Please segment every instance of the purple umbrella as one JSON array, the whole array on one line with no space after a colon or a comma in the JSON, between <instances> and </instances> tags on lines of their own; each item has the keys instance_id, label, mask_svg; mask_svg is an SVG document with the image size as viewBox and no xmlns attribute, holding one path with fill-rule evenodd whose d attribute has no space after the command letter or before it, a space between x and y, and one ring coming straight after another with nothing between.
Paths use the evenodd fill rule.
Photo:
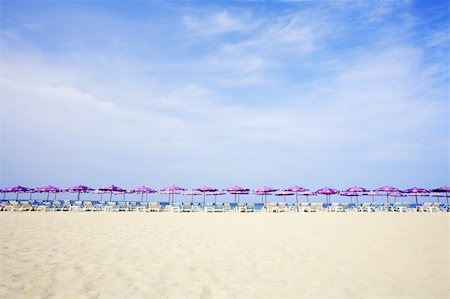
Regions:
<instances>
[{"instance_id":1,"label":"purple umbrella","mask_svg":"<svg viewBox=\"0 0 450 299\"><path fill-rule=\"evenodd\" d=\"M87 193L91 191L94 191L94 189L87 186L81 185L75 185L77 186L73 186L67 189L68 192L77 192L77 201L81 200L80 199L80 193Z\"/></svg>"},{"instance_id":2,"label":"purple umbrella","mask_svg":"<svg viewBox=\"0 0 450 299\"><path fill-rule=\"evenodd\" d=\"M15 186L4 189L4 192L12 193L16 192L17 193L16 198L17 201L18 199L19 192L25 192L31 190L30 188L18 185L19 186Z\"/></svg>"},{"instance_id":3,"label":"purple umbrella","mask_svg":"<svg viewBox=\"0 0 450 299\"><path fill-rule=\"evenodd\" d=\"M186 192L182 194L186 196L191 196L191 203L193 203L193 200L194 196L198 196L203 194L200 192L192 191L188 191L190 192Z\"/></svg>"},{"instance_id":4,"label":"purple umbrella","mask_svg":"<svg viewBox=\"0 0 450 299\"><path fill-rule=\"evenodd\" d=\"M375 191L370 191L368 192L364 192L363 195L372 196L372 203L374 203L374 197L377 196L381 195L381 194Z\"/></svg>"},{"instance_id":5,"label":"purple umbrella","mask_svg":"<svg viewBox=\"0 0 450 299\"><path fill-rule=\"evenodd\" d=\"M174 200L174 195L180 193L177 191L183 191L187 190L183 188L178 186L172 185L170 186L168 186L160 190L160 193L163 194L169 194L169 205L171 201L171 195L172 197L172 204Z\"/></svg>"},{"instance_id":6,"label":"purple umbrella","mask_svg":"<svg viewBox=\"0 0 450 299\"><path fill-rule=\"evenodd\" d=\"M405 193L410 195L414 195L415 196L416 204L416 208L418 205L418 195L422 195L430 192L429 190L422 188L417 187L413 187L403 191Z\"/></svg>"},{"instance_id":7,"label":"purple umbrella","mask_svg":"<svg viewBox=\"0 0 450 299\"><path fill-rule=\"evenodd\" d=\"M345 192L349 193L353 193L357 194L352 196L357 196L356 197L357 205L359 205L358 199L359 193L363 192L367 192L370 191L362 187L354 186L355 187L351 187L345 190ZM353 195L349 195L351 196Z\"/></svg>"},{"instance_id":8,"label":"purple umbrella","mask_svg":"<svg viewBox=\"0 0 450 299\"><path fill-rule=\"evenodd\" d=\"M303 192L302 192L297 193L301 196L306 196L307 200L308 204L309 202L309 196L313 196L316 195L314 192L310 191L305 191Z\"/></svg>"},{"instance_id":9,"label":"purple umbrella","mask_svg":"<svg viewBox=\"0 0 450 299\"><path fill-rule=\"evenodd\" d=\"M244 194L248 194L250 190L250 189L245 188L241 187L235 185L235 186L230 187L223 190L228 192L234 195L235 203L235 205L238 201L237 198L239 198L239 195Z\"/></svg>"},{"instance_id":10,"label":"purple umbrella","mask_svg":"<svg viewBox=\"0 0 450 299\"><path fill-rule=\"evenodd\" d=\"M449 208L449 205L448 194L450 191L450 187L446 186L444 186L439 188L433 189L432 188L432 192L443 193L445 193L445 195L447 203L447 208Z\"/></svg>"},{"instance_id":11,"label":"purple umbrella","mask_svg":"<svg viewBox=\"0 0 450 299\"><path fill-rule=\"evenodd\" d=\"M320 194L326 195L327 203L328 205L329 203L329 199L330 195L337 194L340 192L336 189L331 188L327 187L325 187L316 191L315 193Z\"/></svg>"},{"instance_id":12,"label":"purple umbrella","mask_svg":"<svg viewBox=\"0 0 450 299\"><path fill-rule=\"evenodd\" d=\"M208 196L214 196L214 203L216 203L217 197L218 196L225 195L226 193L227 192L215 191L213 192L209 192L205 194Z\"/></svg>"},{"instance_id":13,"label":"purple umbrella","mask_svg":"<svg viewBox=\"0 0 450 299\"><path fill-rule=\"evenodd\" d=\"M283 192L276 193L275 196L283 196L284 202L286 202L286 196L291 196L297 193L287 191L283 191Z\"/></svg>"},{"instance_id":14,"label":"purple umbrella","mask_svg":"<svg viewBox=\"0 0 450 299\"><path fill-rule=\"evenodd\" d=\"M297 186L293 186L289 188L284 190L285 191L287 191L294 192L296 196L296 199L297 209L299 204L298 201L298 194L302 192L306 192L310 190L308 189L303 187Z\"/></svg>"},{"instance_id":15,"label":"purple umbrella","mask_svg":"<svg viewBox=\"0 0 450 299\"><path fill-rule=\"evenodd\" d=\"M386 195L387 203L389 206L389 193L395 192L399 192L402 191L397 188L388 186L383 186L385 187L380 187L374 190L374 191L379 192L384 192Z\"/></svg>"},{"instance_id":16,"label":"purple umbrella","mask_svg":"<svg viewBox=\"0 0 450 299\"><path fill-rule=\"evenodd\" d=\"M218 191L218 189L210 187L202 186L204 187L201 187L193 189L194 191L198 191L203 193L204 198L204 202L203 202L205 205L206 201L206 196L205 198L206 192L214 192Z\"/></svg>"},{"instance_id":17,"label":"purple umbrella","mask_svg":"<svg viewBox=\"0 0 450 299\"><path fill-rule=\"evenodd\" d=\"M264 199L265 204L267 204L267 195L269 195L274 192L278 191L278 189L273 188L264 186L264 187L254 190L254 193L258 195L261 195Z\"/></svg>"},{"instance_id":18,"label":"purple umbrella","mask_svg":"<svg viewBox=\"0 0 450 299\"><path fill-rule=\"evenodd\" d=\"M396 202L396 198L399 197L405 197L406 195L404 193L400 192L392 192L388 194L390 195L388 196L393 196L394 198L394 203Z\"/></svg>"},{"instance_id":19,"label":"purple umbrella","mask_svg":"<svg viewBox=\"0 0 450 299\"><path fill-rule=\"evenodd\" d=\"M147 197L148 193L156 193L157 191L151 188L145 186L141 186L130 190L131 191L134 193L141 194L141 203L143 200L143 196L145 193L146 197L146 201L147 201Z\"/></svg>"},{"instance_id":20,"label":"purple umbrella","mask_svg":"<svg viewBox=\"0 0 450 299\"><path fill-rule=\"evenodd\" d=\"M99 191L103 191L111 193L110 194L110 200L108 201L112 201L112 198L113 192L122 192L126 190L122 188L114 185L110 185L112 186L106 186L98 189Z\"/></svg>"},{"instance_id":21,"label":"purple umbrella","mask_svg":"<svg viewBox=\"0 0 450 299\"><path fill-rule=\"evenodd\" d=\"M61 191L60 190L60 189L56 187L49 185L47 186L46 186L38 188L35 189L35 192L47 192L47 202L49 199L49 194L50 192L55 193L55 200L56 198L56 193Z\"/></svg>"},{"instance_id":22,"label":"purple umbrella","mask_svg":"<svg viewBox=\"0 0 450 299\"><path fill-rule=\"evenodd\" d=\"M350 197L350 202L352 205L352 201L351 199L352 197L356 197L357 201L357 205L359 205L358 198L358 193L356 192L349 192L343 191L345 192L341 192L340 195L343 196Z\"/></svg>"}]
</instances>

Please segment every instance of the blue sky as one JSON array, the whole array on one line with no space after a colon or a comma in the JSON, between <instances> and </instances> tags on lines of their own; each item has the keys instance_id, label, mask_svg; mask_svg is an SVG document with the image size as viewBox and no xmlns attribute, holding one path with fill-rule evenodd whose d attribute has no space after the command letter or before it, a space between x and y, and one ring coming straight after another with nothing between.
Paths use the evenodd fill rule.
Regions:
<instances>
[{"instance_id":1,"label":"blue sky","mask_svg":"<svg viewBox=\"0 0 450 299\"><path fill-rule=\"evenodd\" d=\"M355 185L373 188L388 184L402 188L414 186L433 187L449 184L448 127L449 12L448 1L382 1L192 2L164 1L88 2L1 1L0 143L0 186L19 184L33 187L50 184L62 187L79 184L95 187L112 184L128 188L144 185L159 188L172 184L192 188L204 185L223 187L236 184L251 188L267 185L282 188L297 184L314 190L327 185L340 189Z\"/></svg>"}]
</instances>

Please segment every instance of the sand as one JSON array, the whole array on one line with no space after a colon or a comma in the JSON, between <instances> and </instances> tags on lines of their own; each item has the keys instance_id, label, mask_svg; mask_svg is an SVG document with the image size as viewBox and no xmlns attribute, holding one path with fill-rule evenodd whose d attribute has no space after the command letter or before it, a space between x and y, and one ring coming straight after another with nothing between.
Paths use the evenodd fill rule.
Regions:
<instances>
[{"instance_id":1,"label":"sand","mask_svg":"<svg viewBox=\"0 0 450 299\"><path fill-rule=\"evenodd\" d=\"M123 213L85 212L0 212L0 298L331 298L449 298L449 215L444 213L427 214L423 213L339 213L238 214L234 213L220 214Z\"/></svg>"}]
</instances>

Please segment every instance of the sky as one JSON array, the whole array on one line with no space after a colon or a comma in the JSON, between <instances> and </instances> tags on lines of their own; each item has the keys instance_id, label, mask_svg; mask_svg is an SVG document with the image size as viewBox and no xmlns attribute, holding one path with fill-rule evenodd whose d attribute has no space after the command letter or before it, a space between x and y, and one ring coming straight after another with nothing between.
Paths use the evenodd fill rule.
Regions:
<instances>
[{"instance_id":1,"label":"sky","mask_svg":"<svg viewBox=\"0 0 450 299\"><path fill-rule=\"evenodd\" d=\"M193 188L206 185L221 188L236 185L254 189L265 185L282 189L296 184L314 190L327 186L342 189L357 185L372 189L388 184L404 189L414 186L434 188L449 184L449 105L449 1L222 1L213 3L205 1L0 1L0 188L18 184L33 187L51 184L60 187L82 184L97 187L114 184L126 188L144 185L157 189L173 184Z\"/></svg>"}]
</instances>

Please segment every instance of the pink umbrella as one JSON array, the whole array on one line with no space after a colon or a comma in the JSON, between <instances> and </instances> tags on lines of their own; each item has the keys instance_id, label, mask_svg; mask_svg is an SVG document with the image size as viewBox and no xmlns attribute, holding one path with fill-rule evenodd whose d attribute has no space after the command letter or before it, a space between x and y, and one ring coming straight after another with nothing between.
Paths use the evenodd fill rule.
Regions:
<instances>
[{"instance_id":1,"label":"pink umbrella","mask_svg":"<svg viewBox=\"0 0 450 299\"><path fill-rule=\"evenodd\" d=\"M397 188L388 186L383 186L385 187L380 187L374 190L374 191L379 192L384 192L386 195L387 203L389 206L389 193L396 192L400 192L402 191Z\"/></svg>"},{"instance_id":2,"label":"pink umbrella","mask_svg":"<svg viewBox=\"0 0 450 299\"><path fill-rule=\"evenodd\" d=\"M294 192L284 191L283 192L275 193L275 196L283 196L283 199L285 203L286 201L286 196L291 196L295 194Z\"/></svg>"},{"instance_id":3,"label":"pink umbrella","mask_svg":"<svg viewBox=\"0 0 450 299\"><path fill-rule=\"evenodd\" d=\"M194 191L198 191L203 193L204 200L203 204L207 203L206 202L206 196L205 198L206 192L214 192L218 191L218 189L210 187L202 186L204 187L201 187L193 189Z\"/></svg>"},{"instance_id":4,"label":"pink umbrella","mask_svg":"<svg viewBox=\"0 0 450 299\"><path fill-rule=\"evenodd\" d=\"M107 186L100 188L99 187L99 191L103 191L111 193L110 194L110 202L112 199L113 192L122 192L126 190L122 188L114 185L110 185L112 186Z\"/></svg>"},{"instance_id":5,"label":"pink umbrella","mask_svg":"<svg viewBox=\"0 0 450 299\"><path fill-rule=\"evenodd\" d=\"M237 186L233 186L223 190L228 192L234 195L235 203L236 204L239 200L239 195L244 194L248 194L250 190L250 189L245 188Z\"/></svg>"},{"instance_id":6,"label":"pink umbrella","mask_svg":"<svg viewBox=\"0 0 450 299\"><path fill-rule=\"evenodd\" d=\"M184 191L187 189L174 185L170 185L172 186L168 186L160 190L160 193L163 194L169 194L169 205L171 201L172 203L173 204L174 199L174 195L180 193L177 191ZM171 199L172 196L172 201Z\"/></svg>"},{"instance_id":7,"label":"pink umbrella","mask_svg":"<svg viewBox=\"0 0 450 299\"><path fill-rule=\"evenodd\" d=\"M226 193L227 192L216 191L214 192L210 192L205 194L208 196L214 196L214 202L215 204L217 200L217 196L225 195Z\"/></svg>"},{"instance_id":8,"label":"pink umbrella","mask_svg":"<svg viewBox=\"0 0 450 299\"><path fill-rule=\"evenodd\" d=\"M151 188L145 186L141 186L130 190L131 191L134 193L141 194L141 203L143 200L144 193L146 197L146 202L147 200L147 195L150 193L156 193L157 191Z\"/></svg>"},{"instance_id":9,"label":"pink umbrella","mask_svg":"<svg viewBox=\"0 0 450 299\"><path fill-rule=\"evenodd\" d=\"M188 191L190 192L186 192L182 194L186 196L191 196L191 203L193 203L193 200L194 196L198 196L203 194L200 192L192 191Z\"/></svg>"},{"instance_id":10,"label":"pink umbrella","mask_svg":"<svg viewBox=\"0 0 450 299\"><path fill-rule=\"evenodd\" d=\"M433 189L432 188L432 192L435 192L441 194L441 193L445 193L446 200L447 202L447 209L449 209L448 193L450 193L450 187L446 186L444 186L439 188Z\"/></svg>"},{"instance_id":11,"label":"pink umbrella","mask_svg":"<svg viewBox=\"0 0 450 299\"><path fill-rule=\"evenodd\" d=\"M80 199L80 193L86 193L92 191L94 191L94 189L87 186L81 185L75 185L77 186L73 186L67 189L67 192L77 192L77 201L81 200Z\"/></svg>"},{"instance_id":12,"label":"pink umbrella","mask_svg":"<svg viewBox=\"0 0 450 299\"><path fill-rule=\"evenodd\" d=\"M261 195L264 200L265 204L267 204L267 195L269 195L274 192L278 191L278 189L273 188L264 186L264 187L254 190L254 193L258 195Z\"/></svg>"},{"instance_id":13,"label":"pink umbrella","mask_svg":"<svg viewBox=\"0 0 450 299\"><path fill-rule=\"evenodd\" d=\"M284 190L285 191L287 191L294 192L296 196L296 200L297 208L299 204L298 201L298 194L302 192L306 192L310 190L308 189L303 187L297 186L293 186L289 188Z\"/></svg>"},{"instance_id":14,"label":"pink umbrella","mask_svg":"<svg viewBox=\"0 0 450 299\"><path fill-rule=\"evenodd\" d=\"M331 188L327 187L325 187L316 191L315 193L320 194L326 195L327 203L328 205L329 203L329 199L330 195L337 194L340 192L336 189Z\"/></svg>"},{"instance_id":15,"label":"pink umbrella","mask_svg":"<svg viewBox=\"0 0 450 299\"><path fill-rule=\"evenodd\" d=\"M49 185L47 186L46 186L38 188L35 189L35 192L47 192L47 202L49 199L49 194L50 192L55 193L55 200L56 198L56 193L61 191L60 190L60 189L56 187Z\"/></svg>"},{"instance_id":16,"label":"pink umbrella","mask_svg":"<svg viewBox=\"0 0 450 299\"><path fill-rule=\"evenodd\" d=\"M416 204L416 208L418 205L418 195L423 195L429 193L429 190L422 188L418 187L414 187L403 191L404 193L415 196Z\"/></svg>"}]
</instances>

